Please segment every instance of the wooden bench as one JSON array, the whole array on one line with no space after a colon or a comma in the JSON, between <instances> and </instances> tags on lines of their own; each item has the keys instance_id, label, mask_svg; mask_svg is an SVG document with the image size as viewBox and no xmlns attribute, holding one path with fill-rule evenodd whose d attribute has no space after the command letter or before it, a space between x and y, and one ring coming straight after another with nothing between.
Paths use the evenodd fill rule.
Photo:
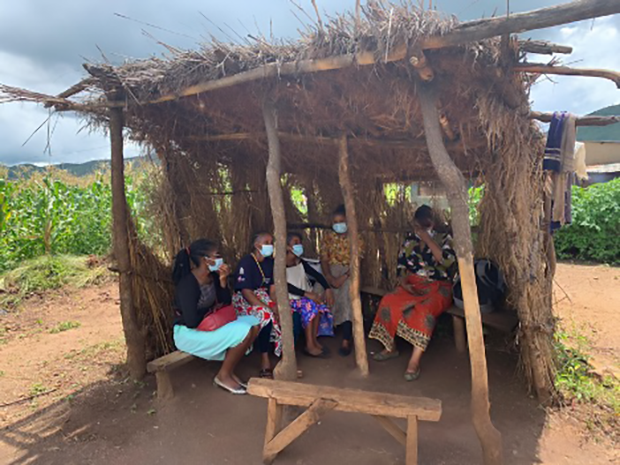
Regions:
<instances>
[{"instance_id":1,"label":"wooden bench","mask_svg":"<svg viewBox=\"0 0 620 465\"><path fill-rule=\"evenodd\" d=\"M517 315L513 312L508 310L502 310L490 313L481 313L481 316L483 325L493 328L505 333L510 333L515 329L519 322ZM452 316L453 322L453 328L455 344L458 352L465 352L467 349L466 336L466 330L464 310L453 305L445 311ZM371 295L382 297L390 291L375 287L363 287L361 292Z\"/></svg>"},{"instance_id":2,"label":"wooden bench","mask_svg":"<svg viewBox=\"0 0 620 465\"><path fill-rule=\"evenodd\" d=\"M436 399L406 396L350 389L345 389L291 382L252 378L249 383L248 391L251 395L268 399L267 421L263 454L263 463L269 465L274 461L277 455L312 426L320 420L321 416L332 410L368 414L375 418L382 427L399 442L406 447L406 465L414 465L418 463L418 435L417 424L418 420L429 421L439 421L442 412L441 401ZM303 407L308 409L283 429L283 406L292 406ZM407 430L403 431L390 417L407 419Z\"/></svg>"},{"instance_id":3,"label":"wooden bench","mask_svg":"<svg viewBox=\"0 0 620 465\"><path fill-rule=\"evenodd\" d=\"M178 350L163 356L152 361L147 364L147 371L150 373L155 373L157 388L157 396L160 401L174 397L174 390L171 381L169 371L184 364L196 358L192 355Z\"/></svg>"}]
</instances>

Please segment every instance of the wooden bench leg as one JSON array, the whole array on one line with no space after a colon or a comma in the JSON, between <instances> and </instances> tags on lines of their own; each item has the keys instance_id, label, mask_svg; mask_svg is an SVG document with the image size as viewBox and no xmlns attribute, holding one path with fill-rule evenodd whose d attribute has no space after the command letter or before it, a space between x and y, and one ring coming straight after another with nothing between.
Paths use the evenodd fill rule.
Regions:
<instances>
[{"instance_id":1,"label":"wooden bench leg","mask_svg":"<svg viewBox=\"0 0 620 465\"><path fill-rule=\"evenodd\" d=\"M266 448L269 443L281 430L283 417L283 406L277 404L277 400L269 397L268 402L267 423L265 433L264 447ZM275 458L275 454L273 457L267 457L264 453L263 457L263 461L266 465L270 465Z\"/></svg>"},{"instance_id":2,"label":"wooden bench leg","mask_svg":"<svg viewBox=\"0 0 620 465\"><path fill-rule=\"evenodd\" d=\"M456 348L458 352L463 353L467 351L467 349L465 323L464 319L458 316L453 316L453 330Z\"/></svg>"},{"instance_id":3,"label":"wooden bench leg","mask_svg":"<svg viewBox=\"0 0 620 465\"><path fill-rule=\"evenodd\" d=\"M156 375L157 393L158 400L163 401L174 397L174 392L170 377L168 371L157 371L155 375Z\"/></svg>"},{"instance_id":4,"label":"wooden bench leg","mask_svg":"<svg viewBox=\"0 0 620 465\"><path fill-rule=\"evenodd\" d=\"M417 416L409 416L408 419L407 435L406 436L407 440L406 449L406 465L418 465L418 435Z\"/></svg>"},{"instance_id":5,"label":"wooden bench leg","mask_svg":"<svg viewBox=\"0 0 620 465\"><path fill-rule=\"evenodd\" d=\"M338 403L334 401L321 399L317 399L306 411L285 428L280 431L274 438L265 445L263 453L263 463L270 465L279 453L313 425L317 422L324 413L333 409Z\"/></svg>"}]
</instances>

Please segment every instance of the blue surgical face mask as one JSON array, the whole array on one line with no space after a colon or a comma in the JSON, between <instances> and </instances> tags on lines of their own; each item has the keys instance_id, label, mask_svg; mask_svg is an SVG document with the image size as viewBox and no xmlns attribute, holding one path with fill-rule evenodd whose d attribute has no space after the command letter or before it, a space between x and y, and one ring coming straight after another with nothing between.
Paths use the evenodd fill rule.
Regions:
<instances>
[{"instance_id":1,"label":"blue surgical face mask","mask_svg":"<svg viewBox=\"0 0 620 465\"><path fill-rule=\"evenodd\" d=\"M292 246L292 251L295 256L300 257L303 255L304 251L304 249L303 244L296 244Z\"/></svg>"},{"instance_id":2,"label":"blue surgical face mask","mask_svg":"<svg viewBox=\"0 0 620 465\"><path fill-rule=\"evenodd\" d=\"M341 223L334 223L333 226L332 225L334 231L339 234L343 234L347 232L348 228L347 229L347 224L343 222L339 222Z\"/></svg>"},{"instance_id":3,"label":"blue surgical face mask","mask_svg":"<svg viewBox=\"0 0 620 465\"><path fill-rule=\"evenodd\" d=\"M273 254L274 250L274 246L271 244L265 244L261 246L261 251L260 251L264 258L265 257L271 257Z\"/></svg>"},{"instance_id":4,"label":"blue surgical face mask","mask_svg":"<svg viewBox=\"0 0 620 465\"><path fill-rule=\"evenodd\" d=\"M213 265L209 265L209 269L211 272L215 272L219 270L223 264L224 262L223 258L217 258L216 257L215 262Z\"/></svg>"}]
</instances>

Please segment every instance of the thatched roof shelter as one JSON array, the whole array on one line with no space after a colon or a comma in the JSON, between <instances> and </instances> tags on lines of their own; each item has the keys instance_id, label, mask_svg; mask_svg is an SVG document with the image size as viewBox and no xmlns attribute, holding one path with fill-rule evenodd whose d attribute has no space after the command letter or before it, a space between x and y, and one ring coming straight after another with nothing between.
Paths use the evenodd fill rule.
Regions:
<instances>
[{"instance_id":1,"label":"thatched roof shelter","mask_svg":"<svg viewBox=\"0 0 620 465\"><path fill-rule=\"evenodd\" d=\"M551 286L555 263L552 240L548 233L542 165L544 137L534 120L550 117L530 112L528 92L536 76L546 73L593 75L620 82L618 72L583 70L524 62L527 53L570 53L570 47L518 40L512 33L620 12L620 4L609 0L576 2L527 14L463 23L405 2L399 6L370 1L360 12L317 21L316 27L294 42L275 42L264 37L248 37L243 45L214 42L190 53L169 47L169 56L129 62L121 65L84 65L90 77L55 97L2 86L0 100L36 100L61 111L82 112L94 125L111 126L115 188L115 254L120 266L124 324L138 372L145 359L145 344L153 356L171 349L165 302L170 296L166 265L137 240L126 211L122 181L122 133L154 150L165 166L158 199L165 249L170 255L199 235L221 240L230 260L246 251L251 232L274 229L281 239L286 222L303 227L315 247L329 211L345 198L367 246L361 269L362 285L384 286L393 281L398 244L410 226L412 207L403 196L389 203L383 190L386 183L404 184L415 180L442 181L449 195L461 274L471 271L472 252L466 206L465 178L485 184L476 254L495 260L505 273L510 290L509 303L520 319L518 342L527 379L542 400L552 399L554 370ZM477 302L466 302L474 387L474 420L478 430L494 436L482 417L488 417L486 366ZM307 215L296 208L290 192L294 186L303 190L307 200ZM607 124L614 119L581 120L582 124Z\"/></svg>"}]
</instances>

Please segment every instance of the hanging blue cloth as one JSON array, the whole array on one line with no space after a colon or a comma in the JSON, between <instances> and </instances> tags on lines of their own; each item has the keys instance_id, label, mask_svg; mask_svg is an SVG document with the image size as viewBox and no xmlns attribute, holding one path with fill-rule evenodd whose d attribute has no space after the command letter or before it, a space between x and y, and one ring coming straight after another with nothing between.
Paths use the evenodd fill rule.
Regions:
<instances>
[{"instance_id":1,"label":"hanging blue cloth","mask_svg":"<svg viewBox=\"0 0 620 465\"><path fill-rule=\"evenodd\" d=\"M562 167L562 143L564 132L564 128L568 112L554 112L552 118L547 137L547 141L545 150L545 154L543 162L543 169L552 171L560 174Z\"/></svg>"}]
</instances>

